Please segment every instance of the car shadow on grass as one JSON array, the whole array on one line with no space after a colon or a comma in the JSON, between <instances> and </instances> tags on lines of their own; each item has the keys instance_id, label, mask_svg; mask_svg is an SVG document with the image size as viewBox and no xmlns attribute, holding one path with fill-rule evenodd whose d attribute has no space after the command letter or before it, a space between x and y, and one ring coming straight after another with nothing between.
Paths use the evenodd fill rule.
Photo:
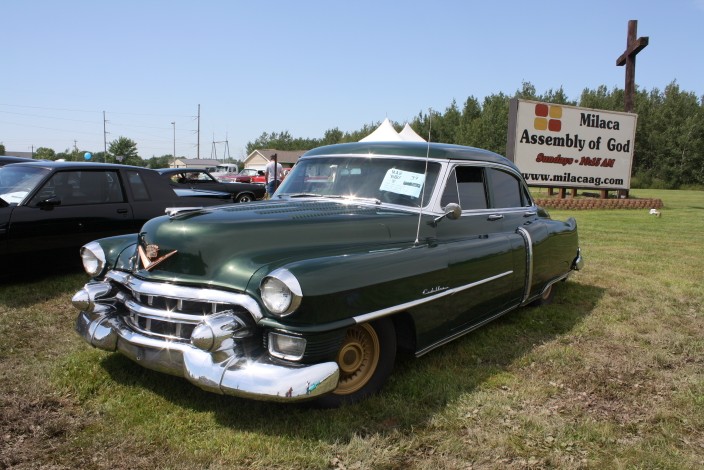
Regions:
<instances>
[{"instance_id":1,"label":"car shadow on grass","mask_svg":"<svg viewBox=\"0 0 704 470\"><path fill-rule=\"evenodd\" d=\"M37 262L26 263L17 261L8 264L9 269L3 269L0 273L0 305L9 308L19 308L31 306L37 302L67 294L72 295L86 283L89 279L83 270L80 261L75 262L74 257L65 259L61 258L53 258L48 262L41 263Z\"/></svg>"},{"instance_id":2,"label":"car shadow on grass","mask_svg":"<svg viewBox=\"0 0 704 470\"><path fill-rule=\"evenodd\" d=\"M102 365L117 383L148 389L167 400L168 405L193 412L195 421L200 414L212 415L220 425L234 431L329 442L346 442L353 438L377 433L404 432L423 424L451 404L491 382L493 377L506 373L511 366L538 346L568 334L591 313L605 292L599 287L569 282L559 286L554 304L537 308L524 308L511 312L499 319L459 339L420 358L398 358L394 371L381 393L360 403L331 410L318 409L312 404L286 404L256 401L204 392L182 378L168 376L145 369L118 354L111 354L104 359ZM154 420L167 410L154 411Z\"/></svg>"}]
</instances>

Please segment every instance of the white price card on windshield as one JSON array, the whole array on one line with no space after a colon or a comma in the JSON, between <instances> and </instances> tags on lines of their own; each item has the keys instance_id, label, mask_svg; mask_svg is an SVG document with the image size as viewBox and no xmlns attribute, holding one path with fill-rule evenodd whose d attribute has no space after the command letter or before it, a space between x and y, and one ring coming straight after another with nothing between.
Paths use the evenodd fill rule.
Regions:
<instances>
[{"instance_id":1,"label":"white price card on windshield","mask_svg":"<svg viewBox=\"0 0 704 470\"><path fill-rule=\"evenodd\" d=\"M425 178L424 174L406 171L398 169L389 169L386 174L379 189L381 190L414 197L419 197L424 183Z\"/></svg>"}]
</instances>

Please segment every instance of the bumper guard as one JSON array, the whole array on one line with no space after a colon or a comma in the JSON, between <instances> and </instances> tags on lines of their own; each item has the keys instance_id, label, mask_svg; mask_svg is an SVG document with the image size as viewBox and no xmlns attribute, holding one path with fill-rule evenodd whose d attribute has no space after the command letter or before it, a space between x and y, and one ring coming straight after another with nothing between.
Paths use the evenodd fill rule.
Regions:
<instances>
[{"instance_id":1,"label":"bumper guard","mask_svg":"<svg viewBox=\"0 0 704 470\"><path fill-rule=\"evenodd\" d=\"M338 385L339 369L336 363L328 362L310 365L288 365L275 362L264 352L258 357L248 357L240 353L236 345L231 349L210 353L187 343L154 338L136 332L129 328L119 316L81 311L77 318L75 328L79 335L92 346L108 351L117 351L143 366L161 372L183 377L204 390L217 393L267 401L302 401L333 391Z\"/></svg>"}]
</instances>

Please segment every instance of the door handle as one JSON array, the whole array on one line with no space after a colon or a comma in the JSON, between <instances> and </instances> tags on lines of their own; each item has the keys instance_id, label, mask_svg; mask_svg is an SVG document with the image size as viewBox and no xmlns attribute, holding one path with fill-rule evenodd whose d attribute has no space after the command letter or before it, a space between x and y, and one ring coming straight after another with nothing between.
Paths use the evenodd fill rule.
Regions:
<instances>
[{"instance_id":1,"label":"door handle","mask_svg":"<svg viewBox=\"0 0 704 470\"><path fill-rule=\"evenodd\" d=\"M523 217L532 217L537 215L537 212L535 211L528 211L523 214Z\"/></svg>"},{"instance_id":2,"label":"door handle","mask_svg":"<svg viewBox=\"0 0 704 470\"><path fill-rule=\"evenodd\" d=\"M503 219L504 216L501 214L493 214L488 216L488 220L490 221L494 221L498 220Z\"/></svg>"},{"instance_id":3,"label":"door handle","mask_svg":"<svg viewBox=\"0 0 704 470\"><path fill-rule=\"evenodd\" d=\"M126 214L128 213L128 209L117 209L117 213L120 214Z\"/></svg>"}]
</instances>

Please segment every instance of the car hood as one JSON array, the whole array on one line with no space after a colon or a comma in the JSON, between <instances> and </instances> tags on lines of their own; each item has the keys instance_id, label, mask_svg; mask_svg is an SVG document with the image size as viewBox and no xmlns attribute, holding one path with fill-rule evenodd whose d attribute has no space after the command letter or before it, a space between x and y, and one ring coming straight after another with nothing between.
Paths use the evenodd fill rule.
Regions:
<instances>
[{"instance_id":1,"label":"car hood","mask_svg":"<svg viewBox=\"0 0 704 470\"><path fill-rule=\"evenodd\" d=\"M267 272L296 260L368 251L412 244L416 237L417 213L370 204L357 204L317 199L312 200L256 202L243 205L224 206L181 213L171 217L158 217L147 222L140 233L140 244L146 253L147 245L157 245L158 253L151 246L152 258L156 261L176 250L174 254L147 270L141 261L136 272L139 277L170 282L206 283L244 291L253 275L260 270Z\"/></svg>"}]
</instances>

